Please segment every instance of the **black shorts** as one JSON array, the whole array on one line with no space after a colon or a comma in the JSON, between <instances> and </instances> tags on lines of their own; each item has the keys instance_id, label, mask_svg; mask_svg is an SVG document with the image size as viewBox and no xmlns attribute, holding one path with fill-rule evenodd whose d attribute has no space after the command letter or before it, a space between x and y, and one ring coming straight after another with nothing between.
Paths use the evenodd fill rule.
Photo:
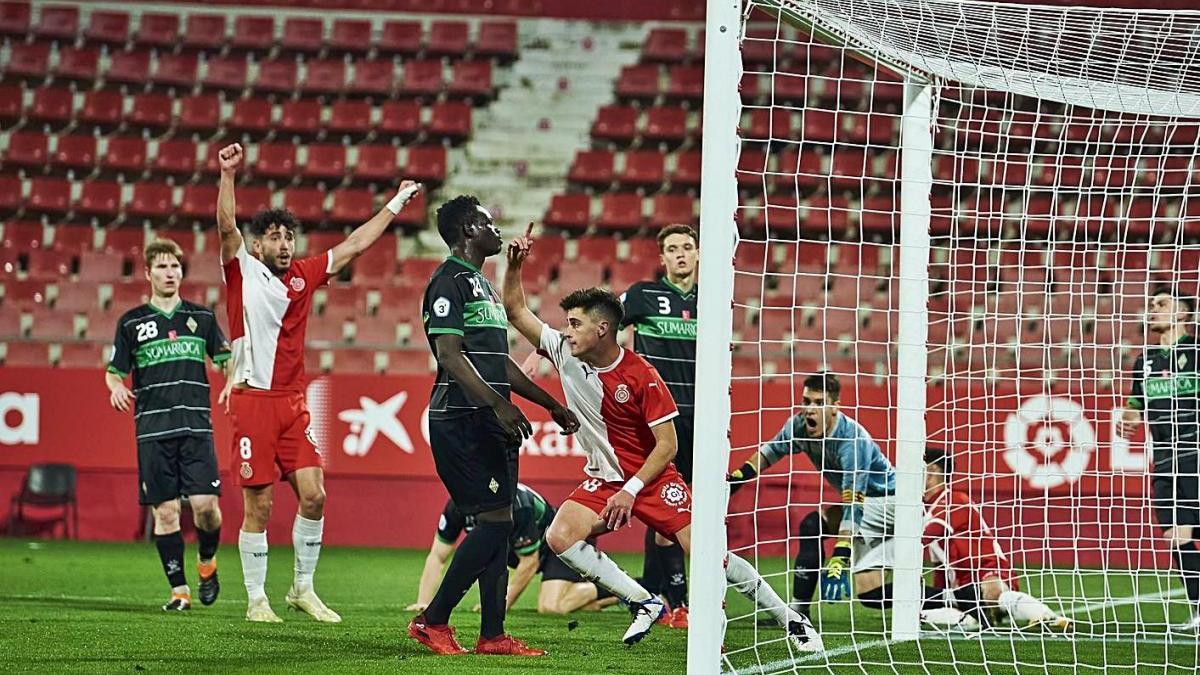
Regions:
<instances>
[{"instance_id":1,"label":"black shorts","mask_svg":"<svg viewBox=\"0 0 1200 675\"><path fill-rule=\"evenodd\" d=\"M682 414L673 419L677 436L677 452L674 463L687 484L692 484L694 424L694 417Z\"/></svg>"},{"instance_id":2,"label":"black shorts","mask_svg":"<svg viewBox=\"0 0 1200 675\"><path fill-rule=\"evenodd\" d=\"M160 439L146 439L138 442L139 503L143 505L155 505L184 496L197 495L221 495L219 472L212 435L189 435Z\"/></svg>"},{"instance_id":3,"label":"black shorts","mask_svg":"<svg viewBox=\"0 0 1200 675\"><path fill-rule=\"evenodd\" d=\"M462 514L469 516L492 510L511 507L515 497L518 468L519 443L513 441L499 422L492 409L485 409L448 419L429 419L430 442L436 469L454 504Z\"/></svg>"},{"instance_id":4,"label":"black shorts","mask_svg":"<svg viewBox=\"0 0 1200 675\"><path fill-rule=\"evenodd\" d=\"M1151 484L1155 514L1160 527L1167 528L1179 525L1200 525L1200 469L1197 456L1193 454L1176 460L1174 470L1161 473L1156 472L1151 474Z\"/></svg>"},{"instance_id":5,"label":"black shorts","mask_svg":"<svg viewBox=\"0 0 1200 675\"><path fill-rule=\"evenodd\" d=\"M586 580L559 558L543 540L539 553L540 558L539 569L543 582L547 581L558 580L574 583L582 582ZM593 537L586 540L594 546L596 541Z\"/></svg>"}]
</instances>

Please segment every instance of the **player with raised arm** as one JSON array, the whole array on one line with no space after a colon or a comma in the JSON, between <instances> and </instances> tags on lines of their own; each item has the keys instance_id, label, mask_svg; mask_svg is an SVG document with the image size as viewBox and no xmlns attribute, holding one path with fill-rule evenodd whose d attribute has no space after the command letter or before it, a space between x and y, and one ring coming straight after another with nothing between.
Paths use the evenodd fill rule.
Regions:
<instances>
[{"instance_id":1,"label":"player with raised arm","mask_svg":"<svg viewBox=\"0 0 1200 675\"><path fill-rule=\"evenodd\" d=\"M570 408L580 417L580 443L587 453L586 480L565 500L546 534L548 544L568 566L626 601L636 613L622 640L628 645L641 641L665 612L664 605L586 539L620 528L635 517L660 534L679 543L686 553L690 548L691 494L672 461L678 447L673 422L679 411L659 373L640 356L621 348L616 339L624 312L617 296L598 288L574 291L559 303L568 315L563 333L543 323L527 306L520 274L532 247L531 225L525 236L510 243L503 287L505 309L515 329L555 364ZM821 651L821 639L807 619L792 611L747 561L728 553L725 570L730 584L783 626L790 647L803 652Z\"/></svg>"},{"instance_id":2,"label":"player with raised arm","mask_svg":"<svg viewBox=\"0 0 1200 675\"><path fill-rule=\"evenodd\" d=\"M313 590L313 577L321 549L325 502L321 455L309 427L311 418L305 402L304 355L306 325L315 291L378 240L407 201L421 188L417 183L402 180L397 193L384 208L331 249L311 257L293 260L297 221L285 210L266 210L252 217L245 239L235 220L235 178L245 152L236 142L219 150L220 176L217 217L233 351L228 409L233 421L232 466L243 488L244 510L239 546L248 598L247 621L279 622L265 595L268 549L266 531L278 472L288 481L300 502L292 531L295 550L294 581L286 597L286 604L322 622L340 622L340 616L325 605Z\"/></svg>"},{"instance_id":3,"label":"player with raised arm","mask_svg":"<svg viewBox=\"0 0 1200 675\"><path fill-rule=\"evenodd\" d=\"M761 446L741 467L730 474L731 490L736 490L773 464L791 454L805 453L830 486L841 494L841 503L811 512L799 523L799 549L795 562L793 596L793 608L807 616L813 592L820 581L822 600L839 600L850 596L850 575L854 578L855 594L861 602L873 603L883 584L883 570L893 566L893 495L895 491L895 469L864 426L839 411L840 383L835 375L826 373L808 376L803 383L801 412L791 417L771 440ZM821 565L824 533L837 533L838 540L832 555Z\"/></svg>"},{"instance_id":4,"label":"player with raised arm","mask_svg":"<svg viewBox=\"0 0 1200 675\"><path fill-rule=\"evenodd\" d=\"M536 575L542 575L536 610L544 614L566 614L581 609L599 609L616 602L615 598L568 567L551 551L545 542L544 535L557 510L543 497L529 486L518 483L513 508L514 527L509 539L508 565L513 571L509 578L506 599L506 608L510 610ZM448 500L439 518L438 526L420 579L417 602L406 607L410 611L423 611L432 599L445 565L453 553L458 538L475 527L476 518L463 514L452 501Z\"/></svg>"},{"instance_id":5,"label":"player with raised arm","mask_svg":"<svg viewBox=\"0 0 1200 675\"><path fill-rule=\"evenodd\" d=\"M1173 289L1161 289L1151 297L1146 318L1147 329L1159 334L1158 346L1147 348L1135 363L1131 373L1132 390L1117 428L1121 436L1130 439L1145 416L1153 455L1151 483L1155 515L1171 550L1172 560L1182 579L1192 610L1191 620L1175 629L1190 633L1200 632L1200 554L1196 540L1200 532L1200 369L1200 348L1194 335L1196 300Z\"/></svg>"},{"instance_id":6,"label":"player with raised arm","mask_svg":"<svg viewBox=\"0 0 1200 675\"><path fill-rule=\"evenodd\" d=\"M185 544L180 530L181 496L186 497L193 512L199 547L198 561L199 599L206 606L214 603L219 593L216 557L222 520L218 502L221 482L213 441L209 386L204 356L223 367L230 356L230 348L211 309L180 299L183 253L174 241L158 239L144 248L145 276L151 287L150 301L124 313L117 322L113 352L105 376L113 408L124 413L133 408L137 443L140 504L151 506L154 520L154 541L173 595L163 610L189 610L192 599L183 566ZM132 373L133 391L125 386L124 379Z\"/></svg>"},{"instance_id":7,"label":"player with raised arm","mask_svg":"<svg viewBox=\"0 0 1200 675\"><path fill-rule=\"evenodd\" d=\"M666 273L657 280L637 282L621 295L624 312L622 327L634 326L634 351L645 358L661 375L679 408L679 416L674 419L678 448L674 463L689 486L692 479L697 311L698 234L690 226L677 224L664 227L657 235L661 263ZM688 623L686 574L682 547L647 528L645 543L645 559L641 583L653 593L663 593L671 607L667 625L685 629Z\"/></svg>"},{"instance_id":8,"label":"player with raised arm","mask_svg":"<svg viewBox=\"0 0 1200 675\"><path fill-rule=\"evenodd\" d=\"M529 379L509 357L506 316L497 291L480 271L486 259L502 250L501 235L490 214L473 196L459 196L443 204L437 211L438 231L452 253L430 279L421 305L425 332L438 366L429 409L429 437L436 469L458 511L476 519L476 525L464 538L429 606L409 623L408 634L441 656L465 653L448 622L452 612L475 580L480 582L481 632L474 652L484 654L536 656L545 654L504 633L508 542L513 526L513 505L517 490L519 446L532 430L524 415L509 399L513 392L545 408L564 433L574 433L579 426L573 414Z\"/></svg>"}]
</instances>

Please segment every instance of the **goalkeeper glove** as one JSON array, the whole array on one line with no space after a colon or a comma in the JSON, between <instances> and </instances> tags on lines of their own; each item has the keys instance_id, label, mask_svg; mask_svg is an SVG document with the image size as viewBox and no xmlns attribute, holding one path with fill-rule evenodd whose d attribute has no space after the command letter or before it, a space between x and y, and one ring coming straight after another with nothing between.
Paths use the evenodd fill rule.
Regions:
<instances>
[{"instance_id":1,"label":"goalkeeper glove","mask_svg":"<svg viewBox=\"0 0 1200 675\"><path fill-rule=\"evenodd\" d=\"M757 470L751 462L746 462L739 468L728 475L727 479L730 484L730 494L735 493L744 484L756 478L758 474Z\"/></svg>"},{"instance_id":2,"label":"goalkeeper glove","mask_svg":"<svg viewBox=\"0 0 1200 675\"><path fill-rule=\"evenodd\" d=\"M850 559L851 553L850 542L842 540L838 542L831 557L827 560L821 576L821 596L823 600L839 600L850 597Z\"/></svg>"}]
</instances>

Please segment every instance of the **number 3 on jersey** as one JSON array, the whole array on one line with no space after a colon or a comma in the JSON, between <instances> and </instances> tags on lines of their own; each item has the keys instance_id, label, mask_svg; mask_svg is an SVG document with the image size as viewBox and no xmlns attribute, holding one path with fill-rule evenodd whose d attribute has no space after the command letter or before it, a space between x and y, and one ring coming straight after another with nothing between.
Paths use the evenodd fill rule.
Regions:
<instances>
[{"instance_id":1,"label":"number 3 on jersey","mask_svg":"<svg viewBox=\"0 0 1200 675\"><path fill-rule=\"evenodd\" d=\"M243 436L238 441L240 457L245 460L251 459L252 453L251 438Z\"/></svg>"},{"instance_id":2,"label":"number 3 on jersey","mask_svg":"<svg viewBox=\"0 0 1200 675\"><path fill-rule=\"evenodd\" d=\"M670 314L671 310L670 300L665 296L658 296L659 308L660 314Z\"/></svg>"}]
</instances>

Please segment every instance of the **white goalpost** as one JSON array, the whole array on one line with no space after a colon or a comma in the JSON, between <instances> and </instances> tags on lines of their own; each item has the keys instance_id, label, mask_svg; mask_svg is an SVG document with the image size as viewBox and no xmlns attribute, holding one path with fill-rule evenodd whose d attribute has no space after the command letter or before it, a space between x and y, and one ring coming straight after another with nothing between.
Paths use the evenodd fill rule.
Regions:
<instances>
[{"instance_id":1,"label":"white goalpost","mask_svg":"<svg viewBox=\"0 0 1200 675\"><path fill-rule=\"evenodd\" d=\"M1200 289L1200 11L1043 6L977 0L708 0L706 32L693 538L688 672L1194 672L1200 667L1196 632L1181 632L1194 607L1184 591L1187 563L1164 537L1151 483L1167 479L1178 489L1190 447L1150 442L1144 426L1131 440L1116 434L1130 394L1135 360L1158 349L1186 371L1187 357L1146 320L1151 297L1159 291L1194 299ZM829 482L834 442L797 443L731 497L725 477L804 410L804 379L823 372L840 381L840 415L861 424L894 466L894 488L865 498L888 503L889 554L882 602L857 589L848 599L794 598L809 610L827 649L821 654L793 653L780 631L735 594L727 594L722 561L728 549L753 563L785 599L803 586L815 555L823 568L837 538L823 515L862 497ZM999 548L1008 596L947 599L966 579L997 578L946 560L948 544L978 542ZM953 458L944 489L970 503L976 530L934 536L926 525L950 512L937 510L942 487L926 485L925 450L943 448ZM971 618L949 626L922 614L932 588ZM1196 394L1181 374L1170 383L1172 396Z\"/></svg>"}]
</instances>

